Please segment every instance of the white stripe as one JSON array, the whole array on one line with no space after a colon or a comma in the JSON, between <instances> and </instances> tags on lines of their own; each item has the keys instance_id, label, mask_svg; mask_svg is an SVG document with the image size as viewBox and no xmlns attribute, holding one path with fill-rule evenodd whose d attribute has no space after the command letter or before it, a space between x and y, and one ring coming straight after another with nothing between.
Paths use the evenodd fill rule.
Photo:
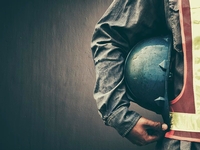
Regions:
<instances>
[{"instance_id":1,"label":"white stripe","mask_svg":"<svg viewBox=\"0 0 200 150\"><path fill-rule=\"evenodd\" d=\"M172 114L171 112L172 120L172 124L171 129L174 130L179 131L196 132L200 132L200 116L199 114L195 114L179 113L173 112Z\"/></svg>"},{"instance_id":2,"label":"white stripe","mask_svg":"<svg viewBox=\"0 0 200 150\"><path fill-rule=\"evenodd\" d=\"M193 80L194 98L195 108L196 114L200 114L200 0L191 0L189 1L190 3L191 21L192 35L192 42L193 66Z\"/></svg>"}]
</instances>

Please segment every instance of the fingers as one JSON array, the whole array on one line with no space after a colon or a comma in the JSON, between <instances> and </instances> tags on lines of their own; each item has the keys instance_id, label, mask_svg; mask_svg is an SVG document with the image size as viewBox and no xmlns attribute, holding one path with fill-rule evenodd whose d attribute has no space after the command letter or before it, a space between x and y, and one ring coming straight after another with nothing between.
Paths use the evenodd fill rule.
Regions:
<instances>
[{"instance_id":1,"label":"fingers","mask_svg":"<svg viewBox=\"0 0 200 150\"><path fill-rule=\"evenodd\" d=\"M150 143L154 142L158 140L164 135L164 131L168 128L166 124L163 124L159 122L155 122L142 117L142 118L139 119L137 123L134 127L129 133L126 137L133 143L140 146L149 144Z\"/></svg>"},{"instance_id":2,"label":"fingers","mask_svg":"<svg viewBox=\"0 0 200 150\"><path fill-rule=\"evenodd\" d=\"M161 122L156 122L149 120L148 119L145 126L147 134L146 140L149 144L150 143L154 142L158 140L164 135L164 131L167 130L168 126L165 124L159 123Z\"/></svg>"},{"instance_id":3,"label":"fingers","mask_svg":"<svg viewBox=\"0 0 200 150\"><path fill-rule=\"evenodd\" d=\"M161 124L161 130L156 131L155 130L153 134L148 134L148 137L147 141L149 141L151 143L156 141L160 139L164 134L165 133L161 131L166 131L168 128L169 127L165 124Z\"/></svg>"},{"instance_id":4,"label":"fingers","mask_svg":"<svg viewBox=\"0 0 200 150\"><path fill-rule=\"evenodd\" d=\"M150 120L147 120L145 124L146 128L150 128L154 129L158 131L166 131L168 129L168 125L164 123L165 124L163 124L159 122L155 122Z\"/></svg>"},{"instance_id":5,"label":"fingers","mask_svg":"<svg viewBox=\"0 0 200 150\"><path fill-rule=\"evenodd\" d=\"M143 134L142 138L136 139L133 141L133 143L139 146L142 146L155 142L160 139L160 136L154 135L149 135L146 133L147 134Z\"/></svg>"}]
</instances>

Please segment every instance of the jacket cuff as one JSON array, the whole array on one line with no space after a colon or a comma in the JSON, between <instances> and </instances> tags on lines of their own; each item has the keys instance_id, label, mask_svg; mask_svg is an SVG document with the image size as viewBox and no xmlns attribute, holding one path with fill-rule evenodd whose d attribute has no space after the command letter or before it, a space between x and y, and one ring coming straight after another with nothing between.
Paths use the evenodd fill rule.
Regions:
<instances>
[{"instance_id":1,"label":"jacket cuff","mask_svg":"<svg viewBox=\"0 0 200 150\"><path fill-rule=\"evenodd\" d=\"M141 117L142 116L137 113L133 111L129 111L127 107L123 107L121 108L116 111L107 119L107 123L106 124L110 126L115 128L122 137L125 137L136 124Z\"/></svg>"}]
</instances>

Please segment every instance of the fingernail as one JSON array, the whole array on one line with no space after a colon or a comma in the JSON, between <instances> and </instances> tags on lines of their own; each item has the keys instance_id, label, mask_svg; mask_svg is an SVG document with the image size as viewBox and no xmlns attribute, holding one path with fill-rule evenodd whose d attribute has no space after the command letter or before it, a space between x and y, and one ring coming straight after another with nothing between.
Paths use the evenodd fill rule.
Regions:
<instances>
[{"instance_id":1,"label":"fingernail","mask_svg":"<svg viewBox=\"0 0 200 150\"><path fill-rule=\"evenodd\" d=\"M168 128L167 124L162 124L162 130L164 131L168 129Z\"/></svg>"}]
</instances>

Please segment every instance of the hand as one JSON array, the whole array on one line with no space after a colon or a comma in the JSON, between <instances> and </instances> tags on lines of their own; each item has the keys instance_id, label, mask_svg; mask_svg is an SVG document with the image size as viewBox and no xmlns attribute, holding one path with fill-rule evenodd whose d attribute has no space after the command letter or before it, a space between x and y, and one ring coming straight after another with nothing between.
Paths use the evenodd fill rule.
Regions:
<instances>
[{"instance_id":1,"label":"hand","mask_svg":"<svg viewBox=\"0 0 200 150\"><path fill-rule=\"evenodd\" d=\"M167 130L168 126L159 122L155 122L147 119L143 117L141 117L138 121L137 123L127 135L126 138L134 144L141 146L146 145L150 143L154 142L158 140L164 135L164 131Z\"/></svg>"}]
</instances>

